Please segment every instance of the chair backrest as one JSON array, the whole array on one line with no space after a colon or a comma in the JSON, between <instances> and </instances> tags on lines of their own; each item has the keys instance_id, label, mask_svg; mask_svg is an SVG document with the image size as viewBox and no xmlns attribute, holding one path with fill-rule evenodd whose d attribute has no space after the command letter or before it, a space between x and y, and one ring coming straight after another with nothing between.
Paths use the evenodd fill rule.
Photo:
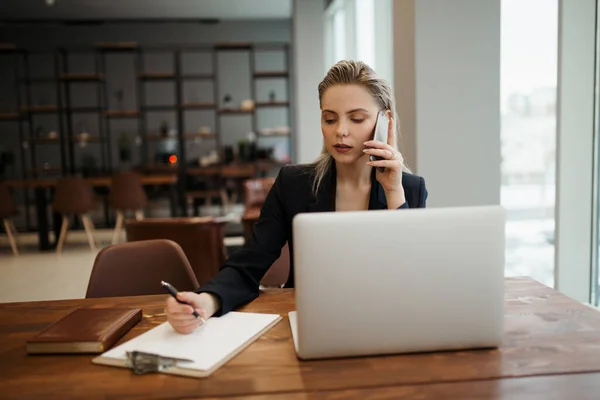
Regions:
<instances>
[{"instance_id":1,"label":"chair backrest","mask_svg":"<svg viewBox=\"0 0 600 400\"><path fill-rule=\"evenodd\" d=\"M261 285L268 287L282 287L287 281L289 276L290 268L290 260L289 247L286 241L286 245L282 248L280 257L274 262L268 271L261 280Z\"/></svg>"},{"instance_id":2,"label":"chair backrest","mask_svg":"<svg viewBox=\"0 0 600 400\"><path fill-rule=\"evenodd\" d=\"M143 241L110 245L102 249L98 254L95 261L87 289L86 298L129 296L159 294L166 294L161 285L162 280L168 282L181 291L190 291L195 289L199 286L189 263L181 247L171 240L149 240Z\"/></svg>"},{"instance_id":3,"label":"chair backrest","mask_svg":"<svg viewBox=\"0 0 600 400\"><path fill-rule=\"evenodd\" d=\"M289 276L290 268L290 256L288 243L286 242L285 246L282 248L280 257L276 260L262 279L261 281L261 285L269 287L280 287L286 283ZM256 223L260 216L260 209L257 207L246 208L242 220L244 231L244 238L247 243L252 237L254 224Z\"/></svg>"},{"instance_id":4,"label":"chair backrest","mask_svg":"<svg viewBox=\"0 0 600 400\"><path fill-rule=\"evenodd\" d=\"M17 213L17 208L15 203L12 197L8 186L2 182L0 182L0 219L9 217Z\"/></svg>"},{"instance_id":5,"label":"chair backrest","mask_svg":"<svg viewBox=\"0 0 600 400\"><path fill-rule=\"evenodd\" d=\"M275 182L275 178L270 177L268 178L261 178L249 179L244 181L244 205L246 208L255 207L262 207L268 193Z\"/></svg>"},{"instance_id":6,"label":"chair backrest","mask_svg":"<svg viewBox=\"0 0 600 400\"><path fill-rule=\"evenodd\" d=\"M52 206L54 211L65 214L83 214L92 211L95 207L92 187L86 180L80 177L63 177L58 179L55 190L54 200Z\"/></svg>"},{"instance_id":7,"label":"chair backrest","mask_svg":"<svg viewBox=\"0 0 600 400\"><path fill-rule=\"evenodd\" d=\"M123 171L114 174L111 181L110 194L110 203L113 209L125 211L126 210L139 210L147 205L147 197L142 184L140 174L134 171Z\"/></svg>"},{"instance_id":8,"label":"chair backrest","mask_svg":"<svg viewBox=\"0 0 600 400\"><path fill-rule=\"evenodd\" d=\"M139 221L130 219L125 221L125 227L128 242L155 239L169 239L179 244L186 255L200 286L217 274L225 259L226 255L224 243L225 234L224 229L225 222L217 222L211 217L206 218L148 218Z\"/></svg>"}]
</instances>

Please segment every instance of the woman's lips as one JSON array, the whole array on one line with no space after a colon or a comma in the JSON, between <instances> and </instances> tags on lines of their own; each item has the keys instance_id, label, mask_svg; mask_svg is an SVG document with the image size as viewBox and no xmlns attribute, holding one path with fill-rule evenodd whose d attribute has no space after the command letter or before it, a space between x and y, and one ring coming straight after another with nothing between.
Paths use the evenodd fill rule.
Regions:
<instances>
[{"instance_id":1,"label":"woman's lips","mask_svg":"<svg viewBox=\"0 0 600 400\"><path fill-rule=\"evenodd\" d=\"M333 146L335 150L339 153L345 153L351 150L352 148L351 146L344 144L337 144Z\"/></svg>"}]
</instances>

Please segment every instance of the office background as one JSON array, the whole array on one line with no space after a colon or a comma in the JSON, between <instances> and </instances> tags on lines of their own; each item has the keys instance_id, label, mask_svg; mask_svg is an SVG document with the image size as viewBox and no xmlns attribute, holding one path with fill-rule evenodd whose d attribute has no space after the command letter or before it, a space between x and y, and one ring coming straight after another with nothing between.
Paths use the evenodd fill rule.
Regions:
<instances>
[{"instance_id":1,"label":"office background","mask_svg":"<svg viewBox=\"0 0 600 400\"><path fill-rule=\"evenodd\" d=\"M316 87L330 65L341 59L363 59L394 85L403 134L402 151L411 169L426 178L430 194L428 207L438 207L501 204L508 210L506 275L529 275L582 301L597 302L598 148L597 33L595 25L597 6L596 0L361 0L229 1L203 0L182 2L179 7L167 7L156 1L105 2L98 8L91 7L92 3L61 0L50 6L41 1L6 0L0 4L3 23L0 30L1 41L32 50L50 50L59 46L90 45L99 41L137 41L145 46L170 43L277 42L289 44L289 85L281 81L275 85L276 97L290 99L290 117L271 109L262 116L263 126L291 125L290 138L268 138L267 146L277 146L295 162L310 162L322 149ZM236 101L250 96L244 56L224 55L219 72L223 88L232 92ZM234 144L252 129L245 115L225 122L226 140ZM1 149L21 152L13 127L4 123L0 140ZM281 55L265 53L258 61L265 70L282 69ZM186 144L189 156L198 157L210 149L210 144L191 141ZM122 74L131 74L126 60L113 63L116 88ZM19 161L4 167L5 179L20 177ZM97 26L87 20L123 18L133 20ZM137 127L133 121L119 121L116 130L136 132ZM208 124L211 118L202 113L187 123L194 126ZM174 125L170 115L160 115L150 122L156 131L163 119ZM172 21L152 24L133 21L138 18L153 19L158 17ZM5 89L0 96L2 106L7 109L12 98ZM70 19L71 24L51 24L40 19ZM159 69L167 60L158 56L148 61ZM155 97L162 97L172 89L158 86ZM42 153L54 164L57 149ZM9 69L3 61L0 67L4 78L10 79ZM191 24L189 18L203 19L203 23Z\"/></svg>"}]
</instances>

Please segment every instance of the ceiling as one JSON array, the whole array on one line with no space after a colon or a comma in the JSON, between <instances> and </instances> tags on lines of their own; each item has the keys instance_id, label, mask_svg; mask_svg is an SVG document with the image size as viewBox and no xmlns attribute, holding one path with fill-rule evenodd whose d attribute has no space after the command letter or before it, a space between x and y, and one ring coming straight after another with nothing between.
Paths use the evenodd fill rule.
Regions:
<instances>
[{"instance_id":1,"label":"ceiling","mask_svg":"<svg viewBox=\"0 0 600 400\"><path fill-rule=\"evenodd\" d=\"M292 0L1 0L0 5L0 20L49 20L136 19L219 19L223 20L274 19L287 19L292 17ZM48 6L48 2L55 3Z\"/></svg>"}]
</instances>

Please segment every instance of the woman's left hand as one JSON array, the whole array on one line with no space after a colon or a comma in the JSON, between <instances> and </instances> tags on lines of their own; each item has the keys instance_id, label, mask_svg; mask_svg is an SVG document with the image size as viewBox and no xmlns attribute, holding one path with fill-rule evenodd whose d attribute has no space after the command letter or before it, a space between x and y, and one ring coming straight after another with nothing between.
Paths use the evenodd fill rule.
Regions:
<instances>
[{"instance_id":1,"label":"woman's left hand","mask_svg":"<svg viewBox=\"0 0 600 400\"><path fill-rule=\"evenodd\" d=\"M390 208L397 208L405 202L404 190L402 184L402 173L404 162L402 155L397 149L396 138L394 131L394 122L392 118L389 119L387 143L371 140L364 143L367 148L362 151L368 155L378 156L384 158L381 160L369 161L367 164L373 167L385 167L383 172L377 170L376 175L378 181L382 186L385 192L387 201ZM392 203L399 203L394 207Z\"/></svg>"}]
</instances>

